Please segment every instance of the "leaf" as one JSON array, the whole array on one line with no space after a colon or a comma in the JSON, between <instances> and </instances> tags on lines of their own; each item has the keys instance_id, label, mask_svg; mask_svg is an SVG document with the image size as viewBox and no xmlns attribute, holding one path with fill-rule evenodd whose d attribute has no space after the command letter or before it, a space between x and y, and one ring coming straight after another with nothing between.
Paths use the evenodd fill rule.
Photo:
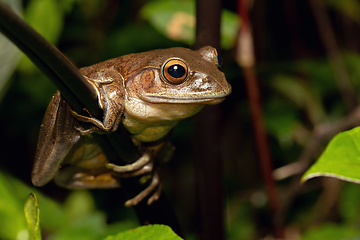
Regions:
<instances>
[{"instance_id":1,"label":"leaf","mask_svg":"<svg viewBox=\"0 0 360 240\"><path fill-rule=\"evenodd\" d=\"M149 225L145 226L142 226L135 229L120 233L114 236L109 236L104 239L105 240L134 240L132 239L141 240L181 240L181 238L174 233L169 226L163 225Z\"/></svg>"},{"instance_id":2,"label":"leaf","mask_svg":"<svg viewBox=\"0 0 360 240\"><path fill-rule=\"evenodd\" d=\"M166 1L153 1L146 4L141 11L141 16L145 19L149 21L151 25L161 33L173 40L183 42L192 45L195 41L195 29L196 25L195 8L195 1L191 0L176 1L172 0ZM227 10L223 10L221 18L221 44L223 49L229 49L234 45L236 38L239 25L239 20L236 14Z\"/></svg>"},{"instance_id":3,"label":"leaf","mask_svg":"<svg viewBox=\"0 0 360 240\"><path fill-rule=\"evenodd\" d=\"M360 183L360 127L357 127L348 131L337 134L330 142L323 153L315 164L311 166L309 170L304 174L302 178L302 182L306 181L311 178L315 177L324 176L334 177L343 180L351 182Z\"/></svg>"},{"instance_id":4,"label":"leaf","mask_svg":"<svg viewBox=\"0 0 360 240\"><path fill-rule=\"evenodd\" d=\"M39 224L39 209L37 204L37 200L35 194L31 193L26 202L25 205L24 209L26 221L28 225L28 228L30 240L41 240L41 232Z\"/></svg>"},{"instance_id":5,"label":"leaf","mask_svg":"<svg viewBox=\"0 0 360 240\"><path fill-rule=\"evenodd\" d=\"M41 194L35 189L30 187L11 175L0 170L0 239L16 239L16 236L20 235L27 231L27 223L24 214L24 204L27 200L30 192L34 192L36 194L38 202L41 207L40 220L40 224L43 230L50 232L58 229L60 224L65 221L63 208L55 201Z\"/></svg>"},{"instance_id":6,"label":"leaf","mask_svg":"<svg viewBox=\"0 0 360 240\"><path fill-rule=\"evenodd\" d=\"M144 6L141 12L141 16L149 21L153 26L157 30L168 37L173 40L184 42L188 44L193 44L195 37L195 2L191 1L154 1L150 2Z\"/></svg>"},{"instance_id":7,"label":"leaf","mask_svg":"<svg viewBox=\"0 0 360 240\"><path fill-rule=\"evenodd\" d=\"M227 10L222 10L221 21L221 45L223 49L229 49L233 47L237 38L238 32L239 27L240 23L238 15L234 13Z\"/></svg>"},{"instance_id":8,"label":"leaf","mask_svg":"<svg viewBox=\"0 0 360 240\"><path fill-rule=\"evenodd\" d=\"M14 180L10 175L3 173L0 169L0 224L0 239L14 239L21 232L27 229L23 208L24 208L24 202L25 202L29 192L27 192L25 197L20 202L16 195L19 189L18 187L21 183L17 180ZM24 189L20 189L21 192Z\"/></svg>"},{"instance_id":9,"label":"leaf","mask_svg":"<svg viewBox=\"0 0 360 240\"><path fill-rule=\"evenodd\" d=\"M57 40L61 32L63 25L63 11L61 7L56 0L32 0L29 4L25 10L24 16L26 21L44 37L51 43L56 43Z\"/></svg>"}]
</instances>

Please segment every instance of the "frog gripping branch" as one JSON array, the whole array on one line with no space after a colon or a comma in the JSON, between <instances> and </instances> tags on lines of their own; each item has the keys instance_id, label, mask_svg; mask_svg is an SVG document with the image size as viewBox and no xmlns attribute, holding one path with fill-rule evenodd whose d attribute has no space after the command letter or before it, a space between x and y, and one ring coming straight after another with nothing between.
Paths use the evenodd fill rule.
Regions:
<instances>
[{"instance_id":1,"label":"frog gripping branch","mask_svg":"<svg viewBox=\"0 0 360 240\"><path fill-rule=\"evenodd\" d=\"M132 199L125 204L133 207L142 224L156 223L169 225L177 234L182 235L171 206L163 193L152 206L140 201L150 195L148 201L153 202L157 199L161 189L154 164L156 155L169 145L165 140L168 132L180 120L196 113L205 105L219 103L230 93L231 89L224 76L218 69L220 62L216 50L208 46L197 51L180 48L167 49L127 55L107 61L79 70L73 65L52 45L13 12L4 4L0 2L0 31L19 47L54 84L59 90L54 96L46 111L40 131L32 178L35 185L44 185L53 178L61 186L73 188L94 188L105 187L110 188L119 186L119 174L122 178L121 184ZM154 177L150 184L150 188L140 182L141 174ZM154 139L160 139L155 146L151 146Z\"/></svg>"},{"instance_id":2,"label":"frog gripping branch","mask_svg":"<svg viewBox=\"0 0 360 240\"><path fill-rule=\"evenodd\" d=\"M127 55L80 69L84 77L94 88L98 95L98 105L105 112L102 121L93 117L80 115L71 110L58 92L54 96L45 114L41 129L32 176L33 185L42 186L54 178L56 183L64 187L77 189L86 188L110 188L119 187L118 176L127 177L149 174L154 176L150 185L136 196L126 202L126 206L136 205L146 197L152 194L148 201L149 205L160 196L160 181L154 167L157 155L167 145L164 139L179 120L193 116L206 105L219 103L232 91L222 72L218 70L218 58L217 51L211 47L204 47L197 51L181 48L160 49L141 53ZM142 154L138 160L131 164L120 166L111 163L98 145L93 141L92 132L103 133L116 131L120 123L130 134ZM93 126L85 130L78 122L90 122Z\"/></svg>"}]
</instances>

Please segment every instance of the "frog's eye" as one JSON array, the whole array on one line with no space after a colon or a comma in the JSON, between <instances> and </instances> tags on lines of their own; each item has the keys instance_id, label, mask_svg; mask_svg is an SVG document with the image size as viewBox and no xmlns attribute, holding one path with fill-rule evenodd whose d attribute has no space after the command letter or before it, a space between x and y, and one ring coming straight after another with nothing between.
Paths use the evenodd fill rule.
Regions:
<instances>
[{"instance_id":1,"label":"frog's eye","mask_svg":"<svg viewBox=\"0 0 360 240\"><path fill-rule=\"evenodd\" d=\"M187 79L189 71L187 64L182 60L180 59L168 59L163 65L161 69L162 75L163 76L165 80L172 84L179 84L183 82Z\"/></svg>"}]
</instances>

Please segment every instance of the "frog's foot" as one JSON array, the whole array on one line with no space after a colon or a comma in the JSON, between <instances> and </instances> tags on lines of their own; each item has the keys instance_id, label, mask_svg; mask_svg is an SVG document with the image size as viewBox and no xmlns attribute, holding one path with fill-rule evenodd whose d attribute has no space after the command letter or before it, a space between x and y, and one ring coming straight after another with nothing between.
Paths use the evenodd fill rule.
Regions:
<instances>
[{"instance_id":1,"label":"frog's foot","mask_svg":"<svg viewBox=\"0 0 360 240\"><path fill-rule=\"evenodd\" d=\"M79 135L87 135L95 132L98 133L102 133L104 132L100 129L96 127L92 127L88 129L81 128L77 127L74 128L81 134Z\"/></svg>"},{"instance_id":2,"label":"frog's foot","mask_svg":"<svg viewBox=\"0 0 360 240\"><path fill-rule=\"evenodd\" d=\"M106 164L106 167L113 170L114 172L119 173L121 177L133 177L135 176L146 175L143 177L147 178L149 175L149 173L152 173L154 168L154 163L151 158L150 154L144 153L142 157L141 157L135 162L131 164L123 166L118 166L114 164L110 163ZM135 206L146 197L149 196L151 197L147 200L147 204L149 205L156 201L160 197L162 188L158 173L155 171L152 177L152 180L149 186L132 199L126 201L125 206L128 207Z\"/></svg>"},{"instance_id":3,"label":"frog's foot","mask_svg":"<svg viewBox=\"0 0 360 240\"><path fill-rule=\"evenodd\" d=\"M157 172L156 171L152 177L152 180L149 186L133 198L126 201L125 204L126 207L131 207L136 205L144 199L145 197L150 196L151 193L153 193L149 199L147 200L147 204L150 205L159 199L159 198L161 194L162 186L159 176Z\"/></svg>"},{"instance_id":4,"label":"frog's foot","mask_svg":"<svg viewBox=\"0 0 360 240\"><path fill-rule=\"evenodd\" d=\"M112 129L113 128L104 126L104 124L99 120L93 117L89 117L81 115L71 109L70 110L72 114L78 121L91 123L95 125L95 126L88 129L77 129L81 134L82 135L90 134L91 133L96 132L100 133L112 131Z\"/></svg>"}]
</instances>

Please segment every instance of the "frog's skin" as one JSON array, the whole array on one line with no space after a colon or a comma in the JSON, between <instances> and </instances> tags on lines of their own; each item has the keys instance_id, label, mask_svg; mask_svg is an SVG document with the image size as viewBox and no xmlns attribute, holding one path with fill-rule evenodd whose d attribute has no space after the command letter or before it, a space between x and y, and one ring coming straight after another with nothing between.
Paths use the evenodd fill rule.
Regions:
<instances>
[{"instance_id":1,"label":"frog's skin","mask_svg":"<svg viewBox=\"0 0 360 240\"><path fill-rule=\"evenodd\" d=\"M98 102L100 107L105 112L102 120L80 115L72 111L59 92L54 95L46 111L40 131L32 177L33 185L42 186L54 178L56 183L64 187L73 189L92 188L109 188L120 187L115 173L120 173L122 177L127 177L145 174L153 174L152 183L142 192L134 198L127 201L124 205L131 206L135 205L147 196L152 194L148 201L149 205L159 197L160 184L157 173L153 171L154 161L157 155L167 144L163 140L178 121L194 115L206 105L216 104L221 102L232 91L222 72L218 69L219 65L217 51L211 47L204 47L196 51L183 48L173 48L156 50L123 56L80 69L82 74L98 93ZM109 163L105 155L93 139L91 133L95 132L102 133L116 131L120 123L123 125L143 154L135 163L124 166L119 166ZM88 122L95 126L84 130L78 122Z\"/></svg>"}]
</instances>

